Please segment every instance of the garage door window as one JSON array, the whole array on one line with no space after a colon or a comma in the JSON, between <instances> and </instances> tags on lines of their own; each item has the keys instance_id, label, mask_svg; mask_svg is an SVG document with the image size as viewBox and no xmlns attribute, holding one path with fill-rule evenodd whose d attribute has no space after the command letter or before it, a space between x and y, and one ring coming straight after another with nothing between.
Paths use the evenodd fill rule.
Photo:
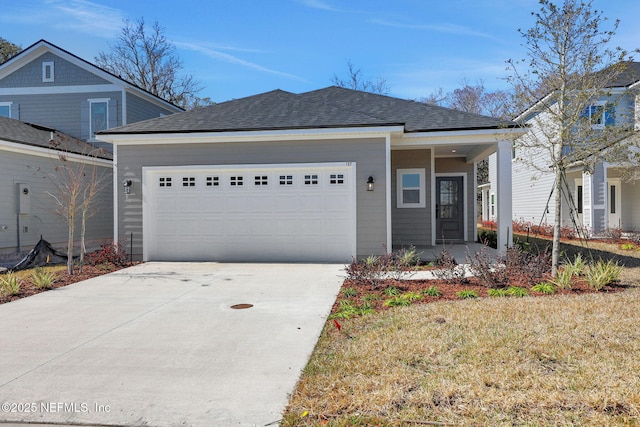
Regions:
<instances>
[{"instance_id":1,"label":"garage door window","mask_svg":"<svg viewBox=\"0 0 640 427\"><path fill-rule=\"evenodd\" d=\"M345 184L344 183L344 174L331 174L330 177L330 184L335 185Z\"/></svg>"},{"instance_id":2,"label":"garage door window","mask_svg":"<svg viewBox=\"0 0 640 427\"><path fill-rule=\"evenodd\" d=\"M206 179L206 186L209 187L213 187L211 186L218 187L219 185L219 177L217 176L207 176Z\"/></svg>"},{"instance_id":3,"label":"garage door window","mask_svg":"<svg viewBox=\"0 0 640 427\"><path fill-rule=\"evenodd\" d=\"M230 185L233 186L243 186L243 177L241 176L233 176L231 177L230 178Z\"/></svg>"},{"instance_id":4,"label":"garage door window","mask_svg":"<svg viewBox=\"0 0 640 427\"><path fill-rule=\"evenodd\" d=\"M268 185L268 177L263 175L259 176L255 176L254 181L254 185L257 186L264 186Z\"/></svg>"},{"instance_id":5,"label":"garage door window","mask_svg":"<svg viewBox=\"0 0 640 427\"><path fill-rule=\"evenodd\" d=\"M171 177L160 177L159 180L159 187L171 187L172 183L171 182Z\"/></svg>"},{"instance_id":6,"label":"garage door window","mask_svg":"<svg viewBox=\"0 0 640 427\"><path fill-rule=\"evenodd\" d=\"M318 175L314 174L310 175L305 175L304 178L304 184L307 185L317 185L318 183Z\"/></svg>"},{"instance_id":7,"label":"garage door window","mask_svg":"<svg viewBox=\"0 0 640 427\"><path fill-rule=\"evenodd\" d=\"M195 177L183 177L182 180L182 186L185 187L195 187Z\"/></svg>"},{"instance_id":8,"label":"garage door window","mask_svg":"<svg viewBox=\"0 0 640 427\"><path fill-rule=\"evenodd\" d=\"M279 180L279 184L282 185L293 185L293 176L291 175L280 175Z\"/></svg>"}]
</instances>

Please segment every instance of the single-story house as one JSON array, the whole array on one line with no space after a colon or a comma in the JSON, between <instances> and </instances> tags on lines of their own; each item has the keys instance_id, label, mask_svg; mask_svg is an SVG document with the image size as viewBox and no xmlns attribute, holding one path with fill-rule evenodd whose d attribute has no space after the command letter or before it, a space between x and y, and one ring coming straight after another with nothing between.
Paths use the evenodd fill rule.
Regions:
<instances>
[{"instance_id":1,"label":"single-story house","mask_svg":"<svg viewBox=\"0 0 640 427\"><path fill-rule=\"evenodd\" d=\"M113 195L112 158L110 153L51 128L0 116L0 168L2 180L0 184L0 252L19 252L33 247L42 237L56 247L66 247L68 239L68 227L62 216L57 213L56 198L62 201L65 181L62 177L62 167L81 168L88 174L95 172L97 177L102 178L100 192L92 206L92 215L87 222L86 242L95 242L95 248L101 242L110 241L112 236L113 213L112 204ZM80 240L79 218L77 224L76 243Z\"/></svg>"},{"instance_id":2,"label":"single-story house","mask_svg":"<svg viewBox=\"0 0 640 427\"><path fill-rule=\"evenodd\" d=\"M515 123L412 101L337 87L332 87L299 94L278 90L99 132L100 139L113 143L115 200L114 239L132 248L135 259L177 261L344 261L410 245L428 249L437 244L473 242L477 239L476 163L495 151L498 158L498 230L500 247L508 246L510 238L511 152L512 140L523 132Z\"/></svg>"}]
</instances>

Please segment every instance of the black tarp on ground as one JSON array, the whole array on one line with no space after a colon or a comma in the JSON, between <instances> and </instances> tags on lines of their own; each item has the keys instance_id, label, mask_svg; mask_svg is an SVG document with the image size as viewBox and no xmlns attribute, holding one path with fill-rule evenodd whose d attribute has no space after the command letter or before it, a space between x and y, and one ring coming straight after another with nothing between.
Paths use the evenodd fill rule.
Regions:
<instances>
[{"instance_id":1,"label":"black tarp on ground","mask_svg":"<svg viewBox=\"0 0 640 427\"><path fill-rule=\"evenodd\" d=\"M63 253L55 249L46 241L41 236L40 240L32 250L28 252L26 256L16 264L12 266L7 266L7 269L11 271L18 271L45 265L48 264L65 264L68 258L65 253Z\"/></svg>"}]
</instances>

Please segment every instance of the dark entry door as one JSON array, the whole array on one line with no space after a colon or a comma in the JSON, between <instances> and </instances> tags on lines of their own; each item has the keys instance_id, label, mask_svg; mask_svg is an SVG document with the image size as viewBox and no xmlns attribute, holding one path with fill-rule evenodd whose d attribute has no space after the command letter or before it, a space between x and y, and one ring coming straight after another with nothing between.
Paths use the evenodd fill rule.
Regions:
<instances>
[{"instance_id":1,"label":"dark entry door","mask_svg":"<svg viewBox=\"0 0 640 427\"><path fill-rule=\"evenodd\" d=\"M463 176L454 176L452 177L436 177L436 242L464 241L464 205Z\"/></svg>"}]
</instances>

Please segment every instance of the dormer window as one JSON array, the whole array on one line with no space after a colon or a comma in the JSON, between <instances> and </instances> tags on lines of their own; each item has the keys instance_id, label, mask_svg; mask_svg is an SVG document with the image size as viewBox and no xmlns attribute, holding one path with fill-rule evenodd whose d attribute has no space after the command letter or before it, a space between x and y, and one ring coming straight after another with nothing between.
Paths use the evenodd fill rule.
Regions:
<instances>
[{"instance_id":1,"label":"dormer window","mask_svg":"<svg viewBox=\"0 0 640 427\"><path fill-rule=\"evenodd\" d=\"M43 62L42 65L42 81L45 82L54 82L54 62Z\"/></svg>"}]
</instances>

